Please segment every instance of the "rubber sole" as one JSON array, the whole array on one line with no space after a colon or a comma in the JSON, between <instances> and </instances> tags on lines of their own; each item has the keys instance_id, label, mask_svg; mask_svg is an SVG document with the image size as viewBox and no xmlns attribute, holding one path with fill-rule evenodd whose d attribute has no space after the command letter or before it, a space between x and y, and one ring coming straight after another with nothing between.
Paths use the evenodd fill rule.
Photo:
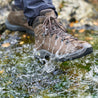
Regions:
<instances>
[{"instance_id":1,"label":"rubber sole","mask_svg":"<svg viewBox=\"0 0 98 98\"><path fill-rule=\"evenodd\" d=\"M10 24L8 20L6 20L5 23L6 27L10 30L15 31L21 31L34 35L34 32L32 30L28 29L26 29L26 28L21 26L15 25Z\"/></svg>"},{"instance_id":2,"label":"rubber sole","mask_svg":"<svg viewBox=\"0 0 98 98\"><path fill-rule=\"evenodd\" d=\"M87 48L85 52L82 54L71 57L70 57L67 59L63 58L59 60L63 62L65 61L72 60L79 58L80 58L87 55L92 53L93 52L93 48L91 47L89 48Z\"/></svg>"},{"instance_id":3,"label":"rubber sole","mask_svg":"<svg viewBox=\"0 0 98 98\"><path fill-rule=\"evenodd\" d=\"M93 48L91 47L86 48L82 49L70 54L60 55L56 56L56 55L49 52L50 51L43 50L39 50L35 55L35 56L37 59L42 58L43 60L43 58L47 59L48 58L49 60L50 57L54 59L52 60L63 62L70 60L74 60L75 59L80 58L89 54L93 52Z\"/></svg>"}]
</instances>

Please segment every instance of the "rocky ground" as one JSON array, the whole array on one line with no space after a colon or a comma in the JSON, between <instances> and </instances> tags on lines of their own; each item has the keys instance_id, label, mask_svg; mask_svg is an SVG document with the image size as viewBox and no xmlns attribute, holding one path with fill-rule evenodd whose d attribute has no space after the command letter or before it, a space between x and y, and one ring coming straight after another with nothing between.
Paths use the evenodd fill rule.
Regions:
<instances>
[{"instance_id":1,"label":"rocky ground","mask_svg":"<svg viewBox=\"0 0 98 98\"><path fill-rule=\"evenodd\" d=\"M0 0L0 24L4 23L6 18L8 14L10 9L10 5L12 1L13 0Z\"/></svg>"},{"instance_id":2,"label":"rocky ground","mask_svg":"<svg viewBox=\"0 0 98 98\"><path fill-rule=\"evenodd\" d=\"M98 11L97 4L98 6L98 1L96 1L97 3L94 2L95 0L94 1L88 0L83 1L85 0L57 0L59 1L55 0L54 1L54 5L56 6L59 16L59 18L65 20L66 18L67 22L73 22L75 27L82 26L86 24L90 25L91 26L95 26L97 25L98 27ZM95 28L97 29L96 26Z\"/></svg>"}]
</instances>

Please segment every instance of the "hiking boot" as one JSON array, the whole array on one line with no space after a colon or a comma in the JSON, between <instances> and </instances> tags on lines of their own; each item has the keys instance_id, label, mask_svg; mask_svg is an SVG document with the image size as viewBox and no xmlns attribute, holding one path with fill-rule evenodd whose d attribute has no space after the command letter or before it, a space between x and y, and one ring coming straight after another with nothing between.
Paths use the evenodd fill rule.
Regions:
<instances>
[{"instance_id":1,"label":"hiking boot","mask_svg":"<svg viewBox=\"0 0 98 98\"><path fill-rule=\"evenodd\" d=\"M88 43L84 41L81 41L76 38L75 38L71 35L67 33L66 34L66 30L65 27L61 26L63 25L59 23L54 12L54 10L50 9L45 9L47 10L43 10L40 12L40 16L36 17L36 18L33 23L33 25L35 36L35 43L36 49L39 51L35 54L36 56L37 57L46 58L51 56L55 60L64 62L63 61L71 60L74 59L79 58L88 54L92 53L93 50L91 45Z\"/></svg>"},{"instance_id":2,"label":"hiking boot","mask_svg":"<svg viewBox=\"0 0 98 98\"><path fill-rule=\"evenodd\" d=\"M32 27L27 25L29 24L28 23L26 17L24 15L23 10L20 9L14 6L13 5L12 10L9 14L5 22L6 27L10 30L17 31L22 31L34 34L33 31Z\"/></svg>"}]
</instances>

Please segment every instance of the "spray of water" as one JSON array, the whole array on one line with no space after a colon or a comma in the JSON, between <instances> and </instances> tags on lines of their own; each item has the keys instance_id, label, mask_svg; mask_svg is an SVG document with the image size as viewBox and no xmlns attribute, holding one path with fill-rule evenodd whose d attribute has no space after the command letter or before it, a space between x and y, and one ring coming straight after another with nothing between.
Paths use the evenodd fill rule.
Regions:
<instances>
[{"instance_id":1,"label":"spray of water","mask_svg":"<svg viewBox=\"0 0 98 98\"><path fill-rule=\"evenodd\" d=\"M35 59L35 58L34 54L37 53L36 47L35 49L33 43L24 43L23 45L19 45L19 43L22 39L21 38L22 35L18 35L22 33L15 33L15 35L12 34L11 33L9 37L6 33L1 36L2 40L0 43L0 45L5 42L9 42L10 44L10 46L6 48L2 47L0 47L0 96L1 98L5 98L13 96L18 98L25 97L30 97L30 96L34 98L45 96L52 97L58 97L62 96L66 97L81 97L82 95L82 98L94 96L97 98L98 90L98 74L97 59L98 51L94 51L94 56L92 55L82 58L78 60L68 62L64 62L64 64L58 63L54 61L55 57L51 57L51 55L49 60L48 60L44 58L40 58L39 60ZM56 52L56 56L60 56L58 54L63 45L62 43L57 53ZM59 67L59 69L61 69L60 73L55 69ZM62 71L66 71L66 73L62 73ZM57 45L57 42L55 42L55 45ZM19 38L21 39L16 39Z\"/></svg>"}]
</instances>

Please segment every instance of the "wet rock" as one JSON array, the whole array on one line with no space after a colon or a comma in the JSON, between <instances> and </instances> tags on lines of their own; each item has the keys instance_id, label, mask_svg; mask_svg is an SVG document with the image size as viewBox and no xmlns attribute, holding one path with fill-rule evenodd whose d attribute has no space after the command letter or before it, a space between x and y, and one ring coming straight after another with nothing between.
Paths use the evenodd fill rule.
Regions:
<instances>
[{"instance_id":1,"label":"wet rock","mask_svg":"<svg viewBox=\"0 0 98 98\"><path fill-rule=\"evenodd\" d=\"M0 9L0 24L3 24L5 21L9 13L8 9L6 8L2 8L4 9Z\"/></svg>"},{"instance_id":2,"label":"wet rock","mask_svg":"<svg viewBox=\"0 0 98 98\"><path fill-rule=\"evenodd\" d=\"M5 7L3 6L8 6L9 4L12 0L0 0L0 8Z\"/></svg>"},{"instance_id":3,"label":"wet rock","mask_svg":"<svg viewBox=\"0 0 98 98\"><path fill-rule=\"evenodd\" d=\"M7 16L8 16L10 8L10 4L12 0L0 0L0 24L4 23Z\"/></svg>"},{"instance_id":4,"label":"wet rock","mask_svg":"<svg viewBox=\"0 0 98 98\"><path fill-rule=\"evenodd\" d=\"M6 8L2 8L4 9L0 9L0 24L3 24L5 21L9 13L8 9Z\"/></svg>"},{"instance_id":5,"label":"wet rock","mask_svg":"<svg viewBox=\"0 0 98 98\"><path fill-rule=\"evenodd\" d=\"M59 17L58 18L62 19L66 19L68 21L72 18L73 18L79 21L79 23L75 24L75 27L80 26L87 24L93 25L93 22L91 21L95 20L90 17L94 17L94 16L98 18L97 15L98 17L95 7L91 4L93 3L90 3L86 2L91 0L84 1L86 0L59 0L58 1L56 0L52 0L54 1L54 5L55 5L57 10L59 14ZM61 10L60 11L61 4L62 6ZM62 2L62 1L63 1L63 5Z\"/></svg>"},{"instance_id":6,"label":"wet rock","mask_svg":"<svg viewBox=\"0 0 98 98\"><path fill-rule=\"evenodd\" d=\"M81 30L82 29L87 30L91 30L98 31L98 26L93 26L86 24L85 25L74 27L69 27L67 28L72 29Z\"/></svg>"},{"instance_id":7,"label":"wet rock","mask_svg":"<svg viewBox=\"0 0 98 98\"><path fill-rule=\"evenodd\" d=\"M62 1L65 1L64 7L63 7L61 12L60 13L59 18L65 18L69 20L70 18L70 16L71 12L75 12L76 13L75 17L78 19L80 19L86 17L92 13L93 11L92 10L92 6L84 1L82 0L64 0ZM55 3L54 4L56 7L58 12L59 10L59 5L61 4L59 4L62 0L58 0L59 1L55 0L54 0ZM56 4L56 2L57 2L57 3Z\"/></svg>"}]
</instances>

